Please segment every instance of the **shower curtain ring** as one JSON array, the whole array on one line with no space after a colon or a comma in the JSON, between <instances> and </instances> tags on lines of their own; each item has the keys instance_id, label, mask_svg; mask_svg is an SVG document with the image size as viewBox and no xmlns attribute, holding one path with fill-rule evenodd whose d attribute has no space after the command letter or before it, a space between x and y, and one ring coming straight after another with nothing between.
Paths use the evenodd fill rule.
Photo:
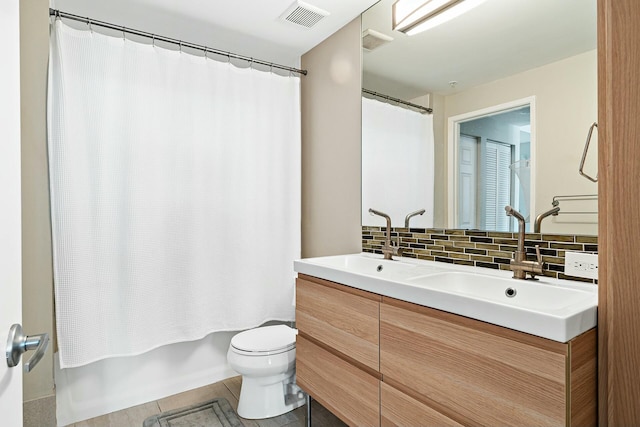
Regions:
<instances>
[{"instance_id":1,"label":"shower curtain ring","mask_svg":"<svg viewBox=\"0 0 640 427\"><path fill-rule=\"evenodd\" d=\"M126 40L125 29L125 28L123 25L122 28L123 41Z\"/></svg>"},{"instance_id":2,"label":"shower curtain ring","mask_svg":"<svg viewBox=\"0 0 640 427\"><path fill-rule=\"evenodd\" d=\"M87 21L90 32L93 33L92 26L92 22L90 18L87 18Z\"/></svg>"},{"instance_id":3,"label":"shower curtain ring","mask_svg":"<svg viewBox=\"0 0 640 427\"><path fill-rule=\"evenodd\" d=\"M152 34L152 46L155 48L156 47L155 42L155 34Z\"/></svg>"},{"instance_id":4,"label":"shower curtain ring","mask_svg":"<svg viewBox=\"0 0 640 427\"><path fill-rule=\"evenodd\" d=\"M182 52L182 41L180 41L179 44L179 50L181 54Z\"/></svg>"}]
</instances>

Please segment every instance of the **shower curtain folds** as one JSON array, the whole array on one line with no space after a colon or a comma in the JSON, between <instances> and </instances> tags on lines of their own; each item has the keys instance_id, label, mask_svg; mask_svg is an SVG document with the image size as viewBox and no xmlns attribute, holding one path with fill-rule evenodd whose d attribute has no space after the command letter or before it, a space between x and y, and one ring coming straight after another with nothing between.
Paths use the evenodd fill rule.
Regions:
<instances>
[{"instance_id":1,"label":"shower curtain folds","mask_svg":"<svg viewBox=\"0 0 640 427\"><path fill-rule=\"evenodd\" d=\"M56 316L61 368L76 367L110 357L136 355L167 344L199 339L212 332L246 329L270 320L294 320L292 260L300 256L300 139L299 78L254 70L88 31L75 30L57 19L52 30L48 104L49 152Z\"/></svg>"},{"instance_id":2,"label":"shower curtain folds","mask_svg":"<svg viewBox=\"0 0 640 427\"><path fill-rule=\"evenodd\" d=\"M368 208L380 209L391 217L393 227L402 227L408 213L421 209L426 209L423 215L412 217L411 227L424 228L434 227L434 147L433 116L362 96L362 224L370 226L383 225L384 221L369 214Z\"/></svg>"}]
</instances>

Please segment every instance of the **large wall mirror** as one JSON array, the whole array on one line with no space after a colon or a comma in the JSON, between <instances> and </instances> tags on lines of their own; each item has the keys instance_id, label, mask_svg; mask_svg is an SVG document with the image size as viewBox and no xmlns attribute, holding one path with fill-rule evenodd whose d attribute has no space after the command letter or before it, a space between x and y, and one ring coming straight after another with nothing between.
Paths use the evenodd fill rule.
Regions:
<instances>
[{"instance_id":1,"label":"large wall mirror","mask_svg":"<svg viewBox=\"0 0 640 427\"><path fill-rule=\"evenodd\" d=\"M362 15L363 45L363 225L384 225L379 218L367 214L369 208L392 212L392 226L403 227L405 214L426 207L428 213L412 218L411 227L464 228L509 231L514 229L514 222L504 214L504 203L512 204L527 217L527 231L534 231L536 217L542 213L554 211L539 224L542 233L597 235L597 185L578 173L589 128L597 119L596 0L486 0L462 15L418 34L410 35L392 30L392 11L395 0L381 0ZM366 102L378 107L382 104L409 110L430 129L423 145L405 142L407 130L413 127L423 132L423 126L395 116L392 110L376 113L372 120L365 121ZM582 169L593 178L597 175L597 134L595 130ZM400 104L397 99L433 109L431 114ZM507 119L511 121L498 130L496 122ZM377 140L373 149L367 135L373 135ZM422 206L424 199L433 201L432 206Z\"/></svg>"}]
</instances>

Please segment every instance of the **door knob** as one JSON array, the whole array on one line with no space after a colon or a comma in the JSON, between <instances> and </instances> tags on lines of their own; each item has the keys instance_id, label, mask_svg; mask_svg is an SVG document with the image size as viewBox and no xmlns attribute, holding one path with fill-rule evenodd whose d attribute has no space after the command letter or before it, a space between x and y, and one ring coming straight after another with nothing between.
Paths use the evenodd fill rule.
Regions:
<instances>
[{"instance_id":1,"label":"door knob","mask_svg":"<svg viewBox=\"0 0 640 427\"><path fill-rule=\"evenodd\" d=\"M6 357L8 367L14 367L18 365L22 354L27 351L36 349L34 354L24 365L25 372L29 372L34 369L43 356L47 349L49 342L49 337L47 333L29 336L24 335L20 324L13 324L10 329L6 347Z\"/></svg>"}]
</instances>

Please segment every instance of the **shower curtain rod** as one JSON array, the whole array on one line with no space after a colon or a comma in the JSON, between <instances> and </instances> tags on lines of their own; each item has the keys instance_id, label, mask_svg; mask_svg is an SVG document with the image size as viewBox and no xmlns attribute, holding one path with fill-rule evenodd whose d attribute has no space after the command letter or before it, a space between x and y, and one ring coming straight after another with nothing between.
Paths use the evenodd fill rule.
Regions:
<instances>
[{"instance_id":1,"label":"shower curtain rod","mask_svg":"<svg viewBox=\"0 0 640 427\"><path fill-rule=\"evenodd\" d=\"M49 8L49 15L54 17L68 19L88 24L90 28L93 25L152 39L155 43L156 40L180 46L202 51L206 54L211 53L231 58L243 60L251 64L255 63L303 75L307 75L307 70L299 69L266 61L260 60L255 58L203 46L146 32L112 24L105 22L60 11L60 10Z\"/></svg>"},{"instance_id":2,"label":"shower curtain rod","mask_svg":"<svg viewBox=\"0 0 640 427\"><path fill-rule=\"evenodd\" d=\"M386 100L398 103L412 107L421 110L422 115L423 114L427 113L431 114L434 110L432 108L426 107L416 104L411 103L403 100L379 93L363 88L362 92L370 95L382 98Z\"/></svg>"}]
</instances>

